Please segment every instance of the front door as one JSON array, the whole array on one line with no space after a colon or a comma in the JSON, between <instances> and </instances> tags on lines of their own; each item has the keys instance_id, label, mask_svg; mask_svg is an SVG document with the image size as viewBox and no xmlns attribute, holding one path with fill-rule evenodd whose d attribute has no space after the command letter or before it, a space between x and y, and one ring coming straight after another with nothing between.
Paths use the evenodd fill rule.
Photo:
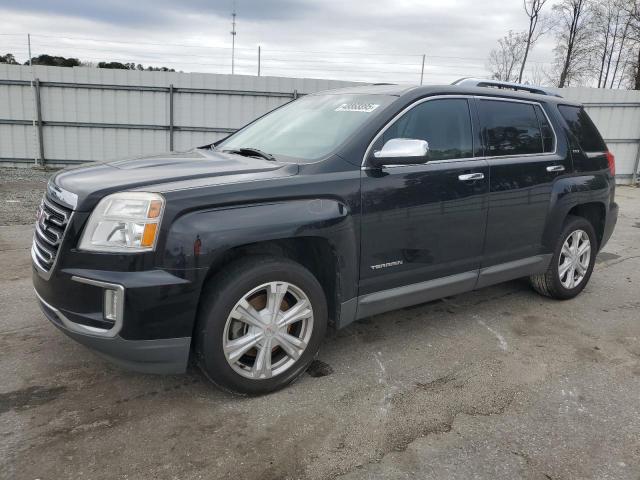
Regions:
<instances>
[{"instance_id":1,"label":"front door","mask_svg":"<svg viewBox=\"0 0 640 480\"><path fill-rule=\"evenodd\" d=\"M424 163L409 165L390 165L379 168L364 168L362 178L362 203L360 297L369 298L368 306L359 304L359 317L431 299L425 290L434 289L435 297L473 288L482 257L486 221L489 174L487 162L479 156L480 146L474 135L475 128L468 98L444 98L440 97L419 102L390 125L375 140L369 154L381 149L385 142L393 138L408 138L426 140L430 147Z\"/></svg>"}]
</instances>

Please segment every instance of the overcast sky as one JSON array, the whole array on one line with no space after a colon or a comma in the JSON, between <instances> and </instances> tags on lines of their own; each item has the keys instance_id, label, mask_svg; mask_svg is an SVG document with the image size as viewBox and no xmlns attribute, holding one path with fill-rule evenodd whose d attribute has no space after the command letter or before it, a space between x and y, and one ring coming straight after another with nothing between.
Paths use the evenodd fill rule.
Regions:
<instances>
[{"instance_id":1,"label":"overcast sky","mask_svg":"<svg viewBox=\"0 0 640 480\"><path fill-rule=\"evenodd\" d=\"M419 83L422 54L426 54L425 83L446 83L463 76L487 76L485 64L489 52L509 29L525 30L528 20L523 11L521 0L455 0L439 1L397 0L393 1L357 0L237 0L236 73L257 74L257 46L262 45L262 75L268 75L412 83ZM98 2L87 0L0 0L0 53L13 52L23 63L27 58L26 33L31 32L33 56L44 53L78 57L88 61L110 60L172 67L177 70L219 73L231 73L231 0L194 0L180 1L158 0L105 0ZM553 61L553 37L539 41L531 57L531 68Z\"/></svg>"}]
</instances>

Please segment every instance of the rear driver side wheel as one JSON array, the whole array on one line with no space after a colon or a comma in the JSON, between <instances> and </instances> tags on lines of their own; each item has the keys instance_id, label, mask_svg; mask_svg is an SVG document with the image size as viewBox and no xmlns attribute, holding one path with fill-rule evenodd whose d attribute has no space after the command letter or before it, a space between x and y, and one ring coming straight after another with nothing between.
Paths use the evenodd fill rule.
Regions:
<instances>
[{"instance_id":1,"label":"rear driver side wheel","mask_svg":"<svg viewBox=\"0 0 640 480\"><path fill-rule=\"evenodd\" d=\"M244 394L262 394L282 388L304 372L315 356L326 331L327 319L326 301L322 288L313 274L299 264L287 259L261 256L251 256L225 267L225 271L211 279L204 292L198 320L197 356L200 367L210 380L225 389Z\"/></svg>"},{"instance_id":2,"label":"rear driver side wheel","mask_svg":"<svg viewBox=\"0 0 640 480\"><path fill-rule=\"evenodd\" d=\"M551 262L546 272L531 276L530 281L534 289L540 294L559 299L569 299L575 297L583 290L590 278L594 267L597 250L597 240L592 224L583 217L569 216L566 221L562 232L557 242Z\"/></svg>"}]
</instances>

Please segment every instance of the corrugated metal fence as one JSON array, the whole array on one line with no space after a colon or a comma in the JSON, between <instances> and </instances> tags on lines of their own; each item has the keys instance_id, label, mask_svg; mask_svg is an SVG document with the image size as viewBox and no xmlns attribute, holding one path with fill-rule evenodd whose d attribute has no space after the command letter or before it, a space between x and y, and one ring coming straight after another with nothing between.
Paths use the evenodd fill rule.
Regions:
<instances>
[{"instance_id":1,"label":"corrugated metal fence","mask_svg":"<svg viewBox=\"0 0 640 480\"><path fill-rule=\"evenodd\" d=\"M34 165L35 159L50 166L97 161L176 150L184 150L217 140L259 116L300 95L353 84L342 81L169 72L146 72L87 68L33 67L0 65L0 165Z\"/></svg>"},{"instance_id":2,"label":"corrugated metal fence","mask_svg":"<svg viewBox=\"0 0 640 480\"><path fill-rule=\"evenodd\" d=\"M219 139L260 115L300 95L355 84L350 82L326 80L168 72L149 72L85 68L35 67L0 65L0 165L33 165L36 158L51 166L112 159L175 150L184 150ZM565 98L583 103L605 138L617 161L617 177L622 184L636 179L640 154L640 92L583 88L568 88L557 91Z\"/></svg>"}]
</instances>

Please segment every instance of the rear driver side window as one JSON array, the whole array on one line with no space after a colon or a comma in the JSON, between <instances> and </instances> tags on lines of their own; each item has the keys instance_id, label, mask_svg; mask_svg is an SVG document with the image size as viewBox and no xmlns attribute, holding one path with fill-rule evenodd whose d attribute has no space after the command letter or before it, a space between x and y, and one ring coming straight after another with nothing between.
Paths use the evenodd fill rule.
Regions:
<instances>
[{"instance_id":1,"label":"rear driver side window","mask_svg":"<svg viewBox=\"0 0 640 480\"><path fill-rule=\"evenodd\" d=\"M487 146L486 156L498 156L536 154L543 152L543 144L541 131L536 113L533 105L526 103L489 100L479 100L479 105L485 139Z\"/></svg>"},{"instance_id":2,"label":"rear driver side window","mask_svg":"<svg viewBox=\"0 0 640 480\"><path fill-rule=\"evenodd\" d=\"M418 104L390 126L376 143L374 149L380 149L386 141L396 138L405 138L426 140L429 145L428 160L441 160L473 157L472 127L469 107L467 99L453 98L432 100Z\"/></svg>"}]
</instances>

